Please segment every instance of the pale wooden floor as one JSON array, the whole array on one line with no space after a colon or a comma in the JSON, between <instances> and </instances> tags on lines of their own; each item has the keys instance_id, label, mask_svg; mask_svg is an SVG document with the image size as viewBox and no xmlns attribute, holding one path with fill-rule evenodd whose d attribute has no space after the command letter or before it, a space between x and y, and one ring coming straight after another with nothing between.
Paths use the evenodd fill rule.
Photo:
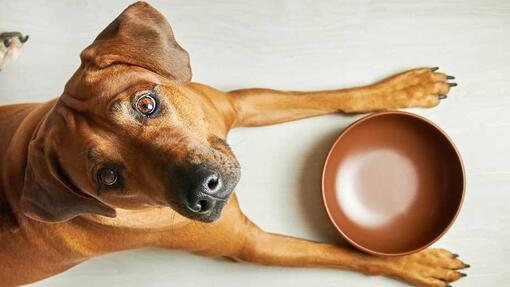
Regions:
<instances>
[{"instance_id":1,"label":"pale wooden floor","mask_svg":"<svg viewBox=\"0 0 510 287\"><path fill-rule=\"evenodd\" d=\"M459 85L437 109L413 111L437 122L456 142L464 158L467 174L467 195L464 207L455 225L436 245L449 248L461 254L472 266L467 277L454 286L510 286L509 263L510 253L510 2L505 0L480 1L274 1L266 0L247 3L237 1L159 1L152 3L171 19L178 41L191 53L194 80L225 89L258 86L286 89L317 89L343 87L368 83L395 72L417 66L438 66L457 77ZM243 166L243 177L238 189L242 207L253 220L267 230L323 241L338 241L339 237L329 223L321 205L320 174L323 159L334 138L354 117L335 115L269 127L235 130L229 138ZM19 60L0 74L0 104L27 101L43 101L59 95L65 83L79 63L78 54L130 1L16 1L0 0L0 29L21 30L31 36ZM272 268L213 260L176 252L156 250L139 250L94 259L63 274L33 286L284 286L405 286L400 283L383 278L371 278L343 271Z\"/></svg>"}]
</instances>

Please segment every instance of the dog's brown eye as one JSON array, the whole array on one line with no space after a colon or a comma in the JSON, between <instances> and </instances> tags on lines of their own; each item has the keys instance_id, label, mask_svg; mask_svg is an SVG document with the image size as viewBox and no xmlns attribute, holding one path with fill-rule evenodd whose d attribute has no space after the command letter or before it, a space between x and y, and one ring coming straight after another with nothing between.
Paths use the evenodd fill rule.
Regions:
<instances>
[{"instance_id":1,"label":"dog's brown eye","mask_svg":"<svg viewBox=\"0 0 510 287\"><path fill-rule=\"evenodd\" d=\"M156 100L153 96L149 95L142 95L142 96L138 98L135 105L136 109L141 113L147 116L149 116L155 112L157 107L157 102Z\"/></svg>"},{"instance_id":2,"label":"dog's brown eye","mask_svg":"<svg viewBox=\"0 0 510 287\"><path fill-rule=\"evenodd\" d=\"M111 186L116 184L118 180L119 176L117 171L111 168L101 168L98 173L98 178L101 184L105 185L106 186Z\"/></svg>"}]
</instances>

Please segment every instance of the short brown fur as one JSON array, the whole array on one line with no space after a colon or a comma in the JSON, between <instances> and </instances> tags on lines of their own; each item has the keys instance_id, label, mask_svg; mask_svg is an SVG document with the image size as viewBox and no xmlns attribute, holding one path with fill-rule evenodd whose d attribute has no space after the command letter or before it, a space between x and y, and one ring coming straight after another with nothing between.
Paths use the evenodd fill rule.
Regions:
<instances>
[{"instance_id":1,"label":"short brown fur","mask_svg":"<svg viewBox=\"0 0 510 287\"><path fill-rule=\"evenodd\" d=\"M219 256L268 265L303 267L323 267L350 270L372 275L385 275L419 286L444 286L464 275L456 270L467 266L453 254L444 249L429 249L409 256L386 258L370 256L351 249L263 232L241 212L235 195L230 196L225 206L219 206L212 215L193 220L180 204L171 170L204 163L214 166L225 178L226 189L232 189L239 177L239 164L223 140L232 128L243 126L262 126L336 112L361 113L399 108L436 106L450 88L446 75L430 68L421 68L404 72L369 86L346 89L312 92L293 92L264 89L245 89L225 93L204 85L190 82L191 74L188 55L177 43L165 18L147 3L139 2L129 7L81 54L82 64L67 84L61 97L42 104L25 104L0 107L0 151L1 165L0 198L0 286L13 286L37 281L59 273L90 258L111 252L150 246L187 251L207 256ZM120 190L104 190L95 186L92 170L104 160L120 163L127 182ZM150 89L160 97L162 110L156 118L141 118L132 110L132 95Z\"/></svg>"}]
</instances>

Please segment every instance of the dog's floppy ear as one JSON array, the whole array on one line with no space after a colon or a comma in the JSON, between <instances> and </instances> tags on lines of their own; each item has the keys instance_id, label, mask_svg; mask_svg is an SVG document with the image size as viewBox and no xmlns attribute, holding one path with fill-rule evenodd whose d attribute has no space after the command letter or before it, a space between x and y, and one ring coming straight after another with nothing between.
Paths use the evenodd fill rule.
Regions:
<instances>
[{"instance_id":1,"label":"dog's floppy ear","mask_svg":"<svg viewBox=\"0 0 510 287\"><path fill-rule=\"evenodd\" d=\"M80 54L83 63L89 62L100 68L104 68L114 64L124 64L140 66L181 83L189 82L191 78L191 71L188 53L176 42L170 25L162 14L145 2L137 2L126 9L104 30L98 36L93 43Z\"/></svg>"},{"instance_id":2,"label":"dog's floppy ear","mask_svg":"<svg viewBox=\"0 0 510 287\"><path fill-rule=\"evenodd\" d=\"M40 139L33 139L29 146L27 166L25 173L24 185L21 198L21 209L24 214L33 219L45 222L63 222L79 215L88 214L98 214L110 217L116 216L115 210L91 196L79 191L77 187L73 185L64 173L60 166L55 150L56 146L44 146L51 141Z\"/></svg>"}]
</instances>

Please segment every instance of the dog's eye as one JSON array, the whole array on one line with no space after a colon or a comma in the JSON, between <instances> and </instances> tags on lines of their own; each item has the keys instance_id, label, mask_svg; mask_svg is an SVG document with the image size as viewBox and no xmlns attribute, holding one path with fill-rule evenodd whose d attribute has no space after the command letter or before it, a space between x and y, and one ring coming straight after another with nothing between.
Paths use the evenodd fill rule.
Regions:
<instances>
[{"instance_id":1,"label":"dog's eye","mask_svg":"<svg viewBox=\"0 0 510 287\"><path fill-rule=\"evenodd\" d=\"M151 115L156 111L157 107L157 102L155 98L152 95L148 94L143 94L136 100L135 107L137 111L147 116Z\"/></svg>"},{"instance_id":2,"label":"dog's eye","mask_svg":"<svg viewBox=\"0 0 510 287\"><path fill-rule=\"evenodd\" d=\"M3 44L5 47L9 47L10 45L10 39L5 39L3 40Z\"/></svg>"},{"instance_id":3,"label":"dog's eye","mask_svg":"<svg viewBox=\"0 0 510 287\"><path fill-rule=\"evenodd\" d=\"M119 172L111 168L104 167L99 170L97 175L99 182L103 185L107 187L111 187L117 183L119 179Z\"/></svg>"}]
</instances>

